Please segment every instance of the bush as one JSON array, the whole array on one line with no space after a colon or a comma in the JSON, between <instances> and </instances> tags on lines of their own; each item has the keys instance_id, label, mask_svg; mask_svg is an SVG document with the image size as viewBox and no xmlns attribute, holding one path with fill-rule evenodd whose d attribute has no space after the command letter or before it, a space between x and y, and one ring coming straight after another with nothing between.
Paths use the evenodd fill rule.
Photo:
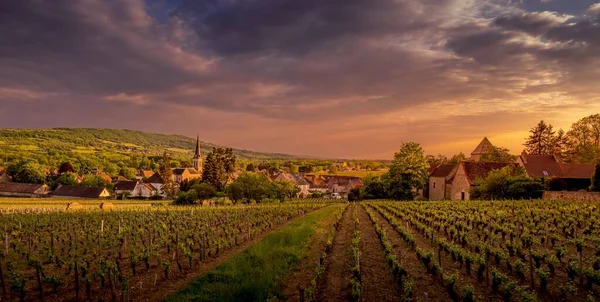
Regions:
<instances>
[{"instance_id":1,"label":"bush","mask_svg":"<svg viewBox=\"0 0 600 302\"><path fill-rule=\"evenodd\" d=\"M517 169L511 166L506 167L498 170L494 170L489 173L486 179L478 181L472 189L470 193L472 199L538 199L542 197L544 189L544 185L540 182L528 177L522 169Z\"/></svg>"},{"instance_id":2,"label":"bush","mask_svg":"<svg viewBox=\"0 0 600 302\"><path fill-rule=\"evenodd\" d=\"M179 205L185 205L194 204L198 199L198 193L193 189L192 189L187 192L179 192L173 202L174 204Z\"/></svg>"}]
</instances>

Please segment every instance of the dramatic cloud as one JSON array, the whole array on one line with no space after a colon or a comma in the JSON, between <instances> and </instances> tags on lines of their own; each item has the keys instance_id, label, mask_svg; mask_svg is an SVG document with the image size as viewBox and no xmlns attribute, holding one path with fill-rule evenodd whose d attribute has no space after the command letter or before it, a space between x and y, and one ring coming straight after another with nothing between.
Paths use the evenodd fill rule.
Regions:
<instances>
[{"instance_id":1,"label":"dramatic cloud","mask_svg":"<svg viewBox=\"0 0 600 302\"><path fill-rule=\"evenodd\" d=\"M0 127L94 126L127 128L192 135L199 132L204 140L251 149L336 157L390 157L401 141L421 141L430 153L468 152L483 135L520 153L523 133L542 118L564 128L577 119L600 109L600 11L600 4L583 0L574 5L563 2L480 0L240 0L220 1L164 0L140 1L66 0L48 1L21 0L0 2Z\"/></svg>"}]
</instances>

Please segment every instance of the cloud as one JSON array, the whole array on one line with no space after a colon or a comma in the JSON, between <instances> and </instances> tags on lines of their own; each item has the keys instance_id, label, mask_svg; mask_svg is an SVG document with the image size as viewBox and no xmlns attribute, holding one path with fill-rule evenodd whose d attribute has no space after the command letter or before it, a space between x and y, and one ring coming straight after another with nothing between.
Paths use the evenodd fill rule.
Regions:
<instances>
[{"instance_id":1,"label":"cloud","mask_svg":"<svg viewBox=\"0 0 600 302\"><path fill-rule=\"evenodd\" d=\"M218 143L256 149L315 155L347 152L349 156L391 154L400 140L417 140L439 149L430 152L440 152L453 141L477 140L484 132L515 133L526 123L533 124L540 114L559 115L567 109L556 107L563 103L581 109L598 100L600 73L600 41L597 3L576 14L570 11L531 11L516 1L474 0L317 0L141 1L61 0L49 2L24 0L0 2L0 103L10 107L0 112L0 126L101 126L106 123L114 126L193 135L199 132ZM371 151L342 140L368 140ZM469 127L492 118L498 118L490 127ZM328 150L315 151L310 141L319 141ZM503 128L500 121L514 118L513 127ZM242 138L234 133L246 130ZM522 109L528 114L515 115ZM27 113L27 118L14 118Z\"/></svg>"}]
</instances>

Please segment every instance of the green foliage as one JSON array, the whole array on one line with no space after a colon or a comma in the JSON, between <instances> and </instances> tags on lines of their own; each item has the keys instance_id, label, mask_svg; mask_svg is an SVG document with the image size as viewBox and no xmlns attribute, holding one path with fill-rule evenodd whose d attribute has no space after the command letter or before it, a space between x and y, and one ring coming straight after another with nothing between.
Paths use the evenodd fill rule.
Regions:
<instances>
[{"instance_id":1,"label":"green foliage","mask_svg":"<svg viewBox=\"0 0 600 302\"><path fill-rule=\"evenodd\" d=\"M361 194L364 199L384 199L388 198L388 195L386 189L385 183L381 179L381 177L373 176L368 176L363 180L364 185L361 187L362 192Z\"/></svg>"},{"instance_id":2,"label":"green foliage","mask_svg":"<svg viewBox=\"0 0 600 302\"><path fill-rule=\"evenodd\" d=\"M32 160L22 159L8 166L6 169L7 174L12 177L12 182L25 183L36 183L40 184L45 182L46 177L45 172L42 166Z\"/></svg>"},{"instance_id":3,"label":"green foliage","mask_svg":"<svg viewBox=\"0 0 600 302\"><path fill-rule=\"evenodd\" d=\"M535 127L530 130L530 135L525 144L526 150L528 154L539 155L554 154L555 150L556 143L555 133L552 125L545 123L542 119Z\"/></svg>"},{"instance_id":4,"label":"green foliage","mask_svg":"<svg viewBox=\"0 0 600 302\"><path fill-rule=\"evenodd\" d=\"M509 162L513 162L515 161L517 157L513 155L510 154L510 150L506 148L501 147L493 146L492 150L488 153L482 155L481 160L483 162L498 162L502 163Z\"/></svg>"},{"instance_id":5,"label":"green foliage","mask_svg":"<svg viewBox=\"0 0 600 302\"><path fill-rule=\"evenodd\" d=\"M174 185L173 174L170 164L170 159L166 152L164 152L161 163L159 171L163 184L162 189L163 193L168 197L174 196L175 189Z\"/></svg>"},{"instance_id":6,"label":"green foliage","mask_svg":"<svg viewBox=\"0 0 600 302\"><path fill-rule=\"evenodd\" d=\"M600 114L595 114L585 117L573 124L567 134L567 138L569 141L569 149L567 153L568 157L565 159L572 162L587 163L592 163L598 161L600 154Z\"/></svg>"},{"instance_id":7,"label":"green foliage","mask_svg":"<svg viewBox=\"0 0 600 302\"><path fill-rule=\"evenodd\" d=\"M391 198L398 200L412 200L416 195L416 190L424 187L428 180L428 170L429 166L423 150L419 143L409 142L402 144L400 151L394 154L394 158L389 170L382 178L386 184L386 190Z\"/></svg>"},{"instance_id":8,"label":"green foliage","mask_svg":"<svg viewBox=\"0 0 600 302\"><path fill-rule=\"evenodd\" d=\"M287 181L275 181L271 183L272 196L276 198L281 202L282 202L286 199L296 198L300 192L300 188L296 186L293 182Z\"/></svg>"},{"instance_id":9,"label":"green foliage","mask_svg":"<svg viewBox=\"0 0 600 302\"><path fill-rule=\"evenodd\" d=\"M207 183L198 183L191 186L190 192L193 191L196 193L197 199L202 200L210 199L211 198L215 197L217 192L216 189L209 184Z\"/></svg>"},{"instance_id":10,"label":"green foliage","mask_svg":"<svg viewBox=\"0 0 600 302\"><path fill-rule=\"evenodd\" d=\"M236 202L244 199L247 202L254 201L259 202L263 199L271 197L273 193L273 188L266 175L261 173L247 172L243 172L240 176L229 185L227 186L226 190L230 199L234 200Z\"/></svg>"},{"instance_id":11,"label":"green foliage","mask_svg":"<svg viewBox=\"0 0 600 302\"><path fill-rule=\"evenodd\" d=\"M352 202L357 201L359 201L363 199L362 197L361 188L357 187L350 190L348 194L348 201Z\"/></svg>"},{"instance_id":12,"label":"green foliage","mask_svg":"<svg viewBox=\"0 0 600 302\"><path fill-rule=\"evenodd\" d=\"M75 174L71 173L63 173L51 183L51 189L54 190L57 186L62 184L63 185L77 186L78 184Z\"/></svg>"},{"instance_id":13,"label":"green foliage","mask_svg":"<svg viewBox=\"0 0 600 302\"><path fill-rule=\"evenodd\" d=\"M207 154L204 166L202 178L204 182L208 183L214 187L217 191L222 191L229 180L231 175L235 170L236 157L233 153L233 149L217 147Z\"/></svg>"},{"instance_id":14,"label":"green foliage","mask_svg":"<svg viewBox=\"0 0 600 302\"><path fill-rule=\"evenodd\" d=\"M536 199L541 198L544 188L542 183L528 177L521 167L508 166L501 169L491 171L485 180L478 180L476 185L471 190L471 198L476 199Z\"/></svg>"}]
</instances>

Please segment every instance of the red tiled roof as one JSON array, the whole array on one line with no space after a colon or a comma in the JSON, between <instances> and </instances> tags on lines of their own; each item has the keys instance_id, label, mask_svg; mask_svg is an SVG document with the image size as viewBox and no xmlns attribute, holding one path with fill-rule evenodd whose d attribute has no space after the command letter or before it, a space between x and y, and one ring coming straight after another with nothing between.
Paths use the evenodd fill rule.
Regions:
<instances>
[{"instance_id":1,"label":"red tiled roof","mask_svg":"<svg viewBox=\"0 0 600 302\"><path fill-rule=\"evenodd\" d=\"M458 165L454 164L443 164L441 165L440 165L432 172L430 176L433 177L442 177L444 178L450 176L456 167Z\"/></svg>"},{"instance_id":2,"label":"red tiled roof","mask_svg":"<svg viewBox=\"0 0 600 302\"><path fill-rule=\"evenodd\" d=\"M489 173L493 170L501 169L507 166L516 164L512 163L504 163L482 162L478 162L466 161L461 163L463 166L467 177L470 184L474 184L476 180L480 178L485 179Z\"/></svg>"},{"instance_id":3,"label":"red tiled roof","mask_svg":"<svg viewBox=\"0 0 600 302\"><path fill-rule=\"evenodd\" d=\"M579 179L590 179L596 167L592 164L580 164L564 163L559 165L563 172L562 178Z\"/></svg>"},{"instance_id":4,"label":"red tiled roof","mask_svg":"<svg viewBox=\"0 0 600 302\"><path fill-rule=\"evenodd\" d=\"M561 166L554 155L521 155L520 159L524 164L527 174L532 177L553 177L551 176L561 177L563 173Z\"/></svg>"}]
</instances>

